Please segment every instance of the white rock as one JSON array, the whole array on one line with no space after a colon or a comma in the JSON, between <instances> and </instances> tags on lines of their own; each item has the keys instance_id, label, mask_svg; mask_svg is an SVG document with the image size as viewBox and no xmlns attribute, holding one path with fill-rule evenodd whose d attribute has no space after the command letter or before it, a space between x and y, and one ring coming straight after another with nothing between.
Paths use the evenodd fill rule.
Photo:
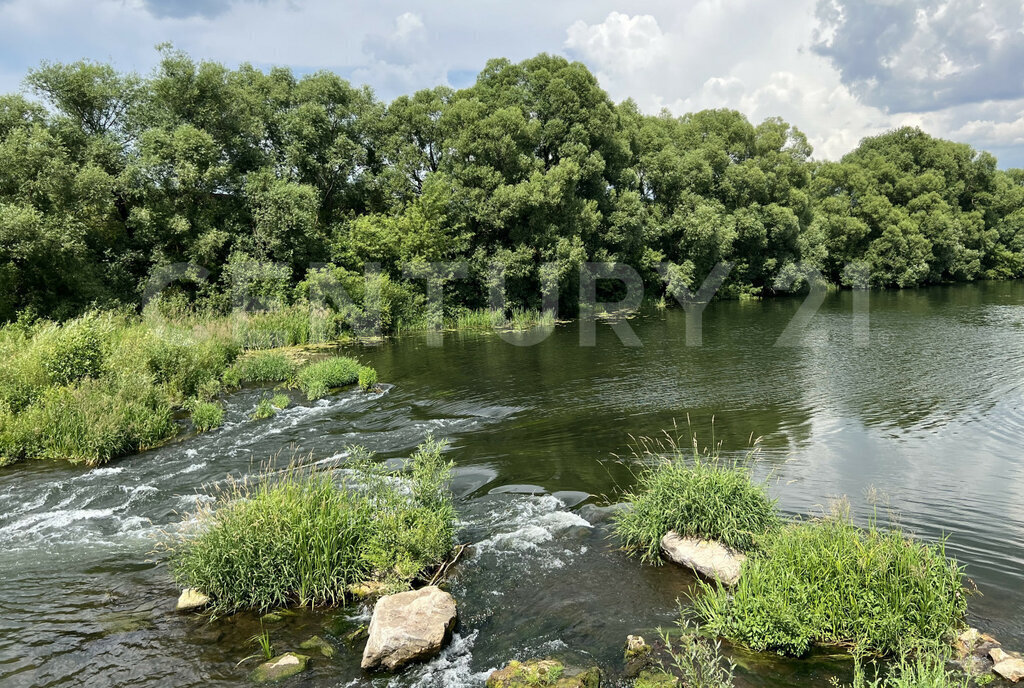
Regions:
<instances>
[{"instance_id":1,"label":"white rock","mask_svg":"<svg viewBox=\"0 0 1024 688\"><path fill-rule=\"evenodd\" d=\"M368 631L368 638L361 662L362 669L371 669L382 666L391 672L409 662L430 657L438 653L447 641L456 619L456 603L453 597L435 586L429 586L419 590L405 592L380 598L376 603Z\"/></svg>"},{"instance_id":2,"label":"white rock","mask_svg":"<svg viewBox=\"0 0 1024 688\"><path fill-rule=\"evenodd\" d=\"M1020 681L1024 676L1024 660L1012 657L1008 657L996 663L992 670L1000 676L1014 683Z\"/></svg>"},{"instance_id":3,"label":"white rock","mask_svg":"<svg viewBox=\"0 0 1024 688\"><path fill-rule=\"evenodd\" d=\"M210 600L208 596L196 589L192 588L187 588L183 590L178 599L176 607L176 611L188 611L203 608L209 604Z\"/></svg>"},{"instance_id":4,"label":"white rock","mask_svg":"<svg viewBox=\"0 0 1024 688\"><path fill-rule=\"evenodd\" d=\"M745 555L735 551L716 541L681 536L670 530L661 540L661 548L666 558L673 562L693 569L707 577L717 580L726 585L735 585L740 577L742 564L746 559Z\"/></svg>"}]
</instances>

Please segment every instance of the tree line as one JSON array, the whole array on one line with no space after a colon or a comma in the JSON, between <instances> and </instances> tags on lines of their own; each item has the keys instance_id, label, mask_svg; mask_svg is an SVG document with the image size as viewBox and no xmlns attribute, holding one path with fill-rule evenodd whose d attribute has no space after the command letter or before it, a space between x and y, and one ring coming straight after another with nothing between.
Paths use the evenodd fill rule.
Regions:
<instances>
[{"instance_id":1,"label":"tree line","mask_svg":"<svg viewBox=\"0 0 1024 688\"><path fill-rule=\"evenodd\" d=\"M999 170L992 155L906 127L867 139L838 162L813 161L805 134L779 117L752 124L739 112L719 108L680 116L643 114L632 100L614 104L583 64L545 53L519 63L492 59L469 88L434 87L386 103L328 71L298 76L287 68L226 67L162 45L159 66L146 78L97 62L45 63L27 73L24 95L0 95L0 322L24 312L64 319L88 308L140 304L155 273L186 262L205 270L203 280L177 279L172 292L181 303L213 311L229 310L240 286L276 303L299 303L326 279L359 291L366 262L380 264L381 293L394 319L423 307L423 283L402 278L419 264L463 260L471 278L451 283L448 299L455 307L483 308L489 301L488 275L498 265L505 274L506 303L513 308L540 308L543 280L554 279L563 295L573 295L584 262L615 261L630 264L653 287L665 289L656 266L670 261L674 281L695 290L719 260L734 264L720 295L767 296L795 265L811 266L836 285L850 278L844 267L859 260L875 287L899 287L1024 276L1024 170Z\"/></svg>"}]
</instances>

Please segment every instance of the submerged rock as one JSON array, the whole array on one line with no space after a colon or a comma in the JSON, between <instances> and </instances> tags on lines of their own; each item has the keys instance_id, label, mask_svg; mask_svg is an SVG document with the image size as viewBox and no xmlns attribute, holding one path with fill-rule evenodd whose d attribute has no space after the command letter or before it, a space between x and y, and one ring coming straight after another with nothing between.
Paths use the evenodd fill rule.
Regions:
<instances>
[{"instance_id":1,"label":"submerged rock","mask_svg":"<svg viewBox=\"0 0 1024 688\"><path fill-rule=\"evenodd\" d=\"M254 682L261 683L275 681L295 675L305 670L309 659L307 656L289 652L274 658L258 666L254 671L251 677Z\"/></svg>"},{"instance_id":2,"label":"submerged rock","mask_svg":"<svg viewBox=\"0 0 1024 688\"><path fill-rule=\"evenodd\" d=\"M391 672L412 661L428 658L437 654L448 640L456 619L456 603L453 597L435 586L430 586L417 590L381 597L376 603L369 627L367 643L363 655L361 665L363 669L372 669L382 666Z\"/></svg>"},{"instance_id":3,"label":"submerged rock","mask_svg":"<svg viewBox=\"0 0 1024 688\"><path fill-rule=\"evenodd\" d=\"M675 688L678 684L676 678L672 675L662 670L647 670L640 674L637 678L634 684L634 688Z\"/></svg>"},{"instance_id":4,"label":"submerged rock","mask_svg":"<svg viewBox=\"0 0 1024 688\"><path fill-rule=\"evenodd\" d=\"M186 588L181 593L177 601L176 611L190 611L204 608L211 602L210 597L194 588Z\"/></svg>"},{"instance_id":5,"label":"submerged rock","mask_svg":"<svg viewBox=\"0 0 1024 688\"><path fill-rule=\"evenodd\" d=\"M716 541L681 536L673 531L669 531L661 540L661 548L666 558L675 563L691 568L705 576L730 586L735 585L740 577L742 565L746 558L744 554L735 551Z\"/></svg>"},{"instance_id":6,"label":"submerged rock","mask_svg":"<svg viewBox=\"0 0 1024 688\"><path fill-rule=\"evenodd\" d=\"M492 672L486 682L487 688L527 688L542 687L565 688L599 688L601 681L600 670L596 667L574 671L568 670L561 662L551 659L524 662L512 661L505 668Z\"/></svg>"},{"instance_id":7,"label":"submerged rock","mask_svg":"<svg viewBox=\"0 0 1024 688\"><path fill-rule=\"evenodd\" d=\"M319 652L323 656L329 658L333 657L335 653L335 648L328 642L319 636L314 636L300 644L299 649Z\"/></svg>"},{"instance_id":8,"label":"submerged rock","mask_svg":"<svg viewBox=\"0 0 1024 688\"><path fill-rule=\"evenodd\" d=\"M625 659L630 660L638 657L645 656L651 652L651 646L647 644L645 640L642 636L632 635L628 635L626 644Z\"/></svg>"}]
</instances>

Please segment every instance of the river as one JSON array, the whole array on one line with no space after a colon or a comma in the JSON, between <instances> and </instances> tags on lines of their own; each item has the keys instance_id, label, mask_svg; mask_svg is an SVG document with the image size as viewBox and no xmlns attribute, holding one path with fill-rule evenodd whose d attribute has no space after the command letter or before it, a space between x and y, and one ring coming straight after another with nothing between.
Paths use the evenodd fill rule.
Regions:
<instances>
[{"instance_id":1,"label":"river","mask_svg":"<svg viewBox=\"0 0 1024 688\"><path fill-rule=\"evenodd\" d=\"M224 478L252 473L268 460L298 457L326 466L344 463L346 446L362 444L386 459L405 458L428 432L449 440L462 541L473 543L450 584L460 604L460 622L452 645L437 659L394 678L365 676L357 669L361 647L348 648L338 638L369 617L363 607L302 613L267 627L278 650L292 649L315 632L337 641L339 655L316 661L294 686L480 686L489 671L512 659L564 654L618 671L625 637L671 624L694 579L680 568L643 566L617 551L604 508L634 481L629 435L656 435L676 424L682 433L696 432L702 446L720 442L725 455L745 453L753 437L762 437L756 470L787 513L819 514L833 497L848 495L858 520L881 514L930 541L948 536L948 547L983 594L970 599L970 621L1018 650L1024 643L1024 282L1008 282L870 294L868 342L855 338L853 295L832 293L808 324L799 346L774 346L802 302L799 298L712 303L703 314L703 346L687 346L683 311L652 311L628 321L643 346L627 348L606 324L598 324L596 346L581 348L578 323L567 323L534 347L513 345L492 334L447 334L439 348L416 336L344 350L378 369L383 394L344 391L314 403L300 401L266 422L246 420L262 390L247 390L228 396L225 427L93 469L35 461L0 470L0 684L6 686L224 686L242 684L254 661L235 666L255 650L248 640L260 626L249 614L212 623L172 612L177 592L153 546ZM761 687L823 685L849 668L844 661L761 661L740 655L739 685Z\"/></svg>"}]
</instances>

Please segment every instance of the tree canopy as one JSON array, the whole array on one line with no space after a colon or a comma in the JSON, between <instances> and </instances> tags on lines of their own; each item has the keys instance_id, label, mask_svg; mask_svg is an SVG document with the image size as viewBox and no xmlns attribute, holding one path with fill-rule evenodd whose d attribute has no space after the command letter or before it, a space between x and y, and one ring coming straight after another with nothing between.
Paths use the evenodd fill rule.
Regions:
<instances>
[{"instance_id":1,"label":"tree canopy","mask_svg":"<svg viewBox=\"0 0 1024 688\"><path fill-rule=\"evenodd\" d=\"M472 86L457 91L442 85L387 102L327 71L298 77L287 69L228 68L163 46L160 65L145 78L90 61L42 64L24 80L28 94L0 96L0 322L25 311L62 318L96 305L139 304L152 275L172 264L192 263L209 272L205 283L182 288L183 299L223 309L238 277L271 262L276 296L287 302L309 295L310 281L330 274L344 282L362 274L366 262L378 264L393 293L415 302L424 285L404 278L414 266L431 261L464 261L470 278L452 284L458 306L479 307L488 304L488 276L496 266L504 268L507 305L534 309L541 304L541 283L551 275L571 298L583 262L620 261L632 265L653 288L663 289L657 266L671 261L674 278L695 289L718 261L733 261L723 294L770 294L781 277L801 263L842 285L849 263L864 262L873 286L895 287L1024 276L1024 170L999 171L992 155L906 127L867 139L838 162L814 162L804 133L778 117L754 124L736 110L709 110L680 116L643 114L633 102L613 103L584 65L545 53L519 63L490 60Z\"/></svg>"}]
</instances>

